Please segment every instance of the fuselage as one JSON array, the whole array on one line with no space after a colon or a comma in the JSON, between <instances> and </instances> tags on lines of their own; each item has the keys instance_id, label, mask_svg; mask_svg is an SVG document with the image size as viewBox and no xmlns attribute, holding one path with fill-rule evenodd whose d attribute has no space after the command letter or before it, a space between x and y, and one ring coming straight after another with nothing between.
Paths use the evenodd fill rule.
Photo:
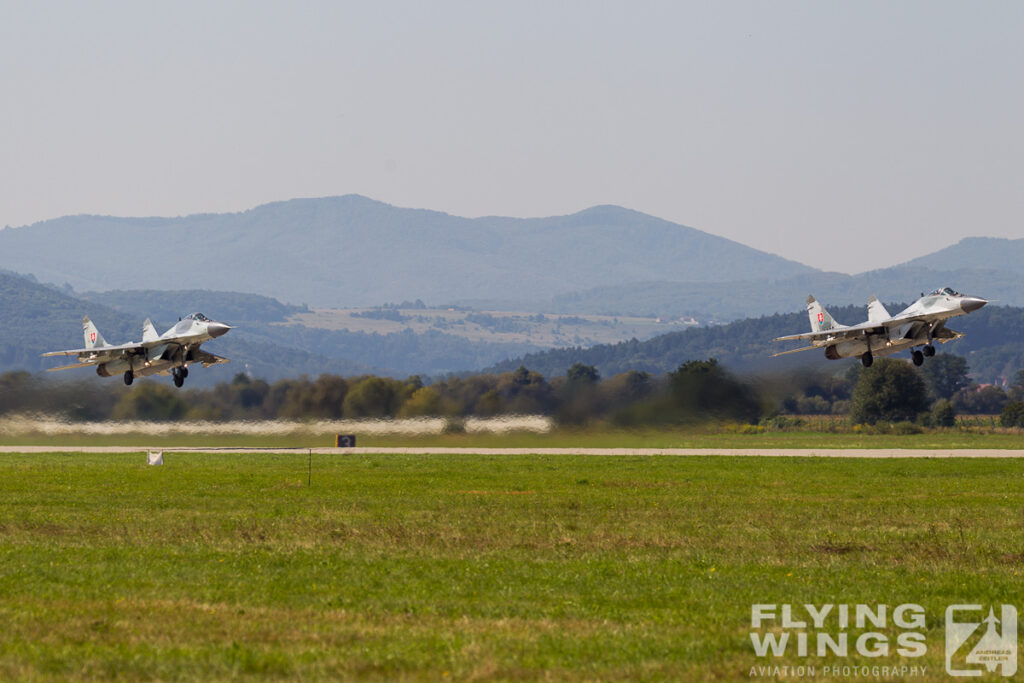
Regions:
<instances>
[{"instance_id":1,"label":"fuselage","mask_svg":"<svg viewBox=\"0 0 1024 683\"><path fill-rule=\"evenodd\" d=\"M158 334L151 320L147 319L143 324L142 341L115 345L107 343L87 315L82 318L84 348L45 352L42 356L77 356L77 363L49 369L48 371L57 371L83 367L94 367L99 376L104 377L123 374L125 385L131 385L136 375L145 376L170 373L176 386L180 388L189 373L188 364L195 363L207 367L221 363L227 363L229 359L202 351L200 347L203 343L226 334L232 328L227 324L211 320L200 313L194 313L182 319L162 335Z\"/></svg>"},{"instance_id":2,"label":"fuselage","mask_svg":"<svg viewBox=\"0 0 1024 683\"><path fill-rule=\"evenodd\" d=\"M773 354L777 356L823 348L825 357L832 360L859 356L864 366L871 366L874 356L886 356L908 348L913 364L920 367L925 358L936 354L935 342L948 342L964 336L944 326L949 318L970 313L981 308L988 302L978 297L966 296L946 287L925 295L894 316L890 316L882 303L873 295L868 302L868 321L855 325L843 325L837 322L811 294L807 299L807 309L811 332L777 337L775 341L809 340L810 345Z\"/></svg>"},{"instance_id":3,"label":"fuselage","mask_svg":"<svg viewBox=\"0 0 1024 683\"><path fill-rule=\"evenodd\" d=\"M169 372L174 368L183 366L184 362L179 359L172 359L156 358L148 360L142 358L131 357L110 361L96 366L96 374L102 377L110 377L119 375L130 371L136 376L144 377Z\"/></svg>"},{"instance_id":4,"label":"fuselage","mask_svg":"<svg viewBox=\"0 0 1024 683\"><path fill-rule=\"evenodd\" d=\"M860 357L870 349L872 355L878 357L890 355L899 351L918 346L929 345L933 339L942 339L941 333L929 335L923 331L911 337L892 338L892 332L882 335L871 335L864 340L859 339L844 341L825 347L825 355L827 359L836 360L843 358Z\"/></svg>"},{"instance_id":5,"label":"fuselage","mask_svg":"<svg viewBox=\"0 0 1024 683\"><path fill-rule=\"evenodd\" d=\"M201 314L193 314L177 322L155 341L167 341L149 346L143 354L126 356L98 365L96 369L98 375L108 377L129 372L141 377L169 373L176 368L187 368L188 364L194 360L193 352L203 343L223 335L231 328L226 324L210 320Z\"/></svg>"},{"instance_id":6,"label":"fuselage","mask_svg":"<svg viewBox=\"0 0 1024 683\"><path fill-rule=\"evenodd\" d=\"M862 338L843 340L825 347L825 356L830 359L860 357L869 351L874 356L886 356L902 350L931 345L934 340L942 341L954 338L957 334L946 329L943 323L950 318L973 312L986 304L986 300L975 297L961 295L946 287L922 297L890 319L896 324L879 325L880 331L872 334L865 334ZM901 324L902 319L908 320Z\"/></svg>"}]
</instances>

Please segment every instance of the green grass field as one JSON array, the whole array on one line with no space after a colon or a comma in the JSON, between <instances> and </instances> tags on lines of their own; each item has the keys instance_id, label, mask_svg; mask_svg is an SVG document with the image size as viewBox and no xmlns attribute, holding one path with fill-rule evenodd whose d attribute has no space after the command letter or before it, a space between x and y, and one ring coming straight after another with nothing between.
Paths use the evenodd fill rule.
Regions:
<instances>
[{"instance_id":1,"label":"green grass field","mask_svg":"<svg viewBox=\"0 0 1024 683\"><path fill-rule=\"evenodd\" d=\"M407 436L399 434L361 434L355 429L359 446L375 447L428 446L475 448L731 448L743 449L816 448L985 449L1024 449L1024 434L1017 430L986 431L950 429L932 430L919 434L894 434L810 431L780 431L757 433L742 433L735 431L711 431L705 428L621 430L602 428L573 429L560 428L548 433L515 432L502 434L477 434L455 433ZM0 445L27 446L127 446L143 448L202 447L250 447L305 448L334 446L334 433L311 428L291 433L271 435L261 434L203 432L183 422L169 436L130 432L101 435L76 433L56 436L30 433L0 433Z\"/></svg>"},{"instance_id":2,"label":"green grass field","mask_svg":"<svg viewBox=\"0 0 1024 683\"><path fill-rule=\"evenodd\" d=\"M700 429L687 430L651 429L632 431L625 430L577 429L561 428L547 434L524 433L500 434L445 434L434 436L405 437L398 435L377 436L361 440L358 445L377 446L419 446L537 448L655 448L806 449L864 448L873 449L1024 449L1024 435L1017 433L985 433L977 431L937 430L927 433L906 435L841 433L811 431L789 432L780 431L749 434L730 432L711 432Z\"/></svg>"},{"instance_id":3,"label":"green grass field","mask_svg":"<svg viewBox=\"0 0 1024 683\"><path fill-rule=\"evenodd\" d=\"M309 487L306 455L166 454L164 467L147 467L139 455L0 454L0 679L223 679L232 677L330 679L743 679L756 664L816 662L791 658L775 661L756 658L749 640L752 603L919 603L927 609L928 655L907 662L928 667L927 680L943 678L942 613L952 602L1024 603L1024 462L1016 460L848 460L765 458L526 456L314 456ZM881 661L852 656L836 663L899 664L896 655Z\"/></svg>"}]
</instances>

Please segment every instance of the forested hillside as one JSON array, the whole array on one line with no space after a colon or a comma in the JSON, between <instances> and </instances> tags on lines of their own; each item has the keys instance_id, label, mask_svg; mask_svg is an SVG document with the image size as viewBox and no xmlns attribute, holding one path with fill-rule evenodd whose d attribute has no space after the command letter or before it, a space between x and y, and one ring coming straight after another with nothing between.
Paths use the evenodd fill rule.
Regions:
<instances>
[{"instance_id":1,"label":"forested hillside","mask_svg":"<svg viewBox=\"0 0 1024 683\"><path fill-rule=\"evenodd\" d=\"M282 322L291 314L308 310L307 307L284 304L270 297L236 292L223 292L193 289L176 291L146 290L115 290L103 292L86 292L79 295L82 299L99 303L122 312L141 318L149 317L156 323L172 324L182 315L192 312L207 312L216 315L217 319L233 324Z\"/></svg>"},{"instance_id":2,"label":"forested hillside","mask_svg":"<svg viewBox=\"0 0 1024 683\"><path fill-rule=\"evenodd\" d=\"M84 305L82 301L50 287L41 285L29 278L5 271L0 272L0 370L22 369L34 371L53 366L52 362L45 364L38 354L48 350L82 347L83 341L81 319L87 312L104 334L113 340L126 340L133 332L138 334L132 318L109 307L97 304ZM137 326L141 330L141 319Z\"/></svg>"},{"instance_id":3,"label":"forested hillside","mask_svg":"<svg viewBox=\"0 0 1024 683\"><path fill-rule=\"evenodd\" d=\"M377 373L400 377L412 375L435 376L485 367L501 360L535 350L536 346L525 343L500 343L471 341L463 337L432 330L421 333L406 331L384 334L318 329L295 325L258 327L248 330L247 334L274 344L286 345L339 360L346 360L371 368L378 368Z\"/></svg>"},{"instance_id":4,"label":"forested hillside","mask_svg":"<svg viewBox=\"0 0 1024 683\"><path fill-rule=\"evenodd\" d=\"M210 351L229 358L233 362L194 373L188 383L207 384L225 380L240 372L269 380L330 372L347 376L369 372L402 377L415 374L436 375L482 367L539 348L529 343L499 344L470 341L462 337L441 332L377 334L326 330L294 325L278 325L273 322L298 309L272 299L244 294L197 291L166 292L114 292L95 296L98 301L86 301L17 274L0 272L0 316L6 323L0 326L0 372L17 369L35 372L59 365L54 359L39 358L44 351L82 347L81 317L88 314L111 344L140 339L143 319L150 317L161 333L182 315L198 310L237 327L211 345ZM62 372L59 377L80 377L92 370L84 369Z\"/></svg>"},{"instance_id":5,"label":"forested hillside","mask_svg":"<svg viewBox=\"0 0 1024 683\"><path fill-rule=\"evenodd\" d=\"M643 342L634 340L616 344L538 352L495 365L490 369L496 372L507 372L521 365L549 376L561 375L575 362L596 366L603 377L634 370L660 374L673 370L686 361L715 357L732 370L742 373L774 373L802 367L841 370L857 360L828 361L819 350L772 358L773 353L796 347L795 343L772 343L773 338L808 331L807 313L801 312L747 319L728 324L687 330L659 336ZM1011 378L1018 369L1024 368L1024 308L989 305L977 312L949 320L949 328L965 333L965 338L941 346L942 352L967 356L972 376L978 382L996 382ZM850 325L866 318L863 306L850 306L829 309L836 319ZM887 306L893 314L905 304L894 303ZM894 357L907 357L905 353Z\"/></svg>"},{"instance_id":6,"label":"forested hillside","mask_svg":"<svg viewBox=\"0 0 1024 683\"><path fill-rule=\"evenodd\" d=\"M55 359L39 357L45 351L79 348L83 345L81 320L87 314L111 344L141 339L142 315L124 313L99 303L85 301L16 274L0 270L0 368L0 372L15 370L40 371L62 364ZM337 359L287 346L275 341L249 336L242 330L235 330L211 346L211 351L231 359L231 363L202 370L190 376L190 384L208 385L229 379L237 372L248 372L261 377L274 378L330 372L357 374L371 369L349 360ZM77 369L57 373L62 378L81 378L92 369ZM176 320L176 316L160 326L162 331Z\"/></svg>"},{"instance_id":7,"label":"forested hillside","mask_svg":"<svg viewBox=\"0 0 1024 683\"><path fill-rule=\"evenodd\" d=\"M715 358L739 373L769 373L807 367L837 370L854 361L827 361L820 352L811 351L771 359L771 354L791 347L772 343L772 338L807 330L807 313L779 314L666 334L648 340L543 351L528 343L499 344L473 341L440 331L371 334L276 324L269 320L295 309L276 301L230 293L202 292L170 292L163 302L155 292L141 292L136 302L128 291L114 294L104 299L132 312L123 312L94 301L85 301L15 274L0 272L0 372L11 370L39 371L59 364L38 355L45 351L82 346L81 317L87 313L111 343L140 339L144 317L152 317L161 331L194 308L239 327L213 344L209 350L232 359L232 363L195 373L189 382L208 383L225 380L240 372L269 380L330 372L347 376L371 372L399 377L418 375L431 377L489 367L498 372L512 371L522 365L549 376L560 376L575 362L596 366L604 377L632 370L661 374L674 370L684 361ZM1024 309L990 305L977 312L951 320L949 326L966 334L966 338L943 346L942 351L967 356L975 380L989 382L1009 378L1024 365ZM838 320L850 324L866 318L863 306L829 307ZM59 376L80 377L89 370L71 370ZM899 303L887 305L893 313L903 308ZM231 313L257 320L243 320L232 318ZM154 305L154 313L147 313L146 305Z\"/></svg>"},{"instance_id":8,"label":"forested hillside","mask_svg":"<svg viewBox=\"0 0 1024 683\"><path fill-rule=\"evenodd\" d=\"M551 306L552 312L572 312L577 314L646 315L667 317L692 316L701 321L729 322L738 319L788 311L800 306L810 293L828 306L863 305L872 294L884 301L915 297L920 292L950 286L959 291L998 301L1006 305L1024 306L1024 277L1012 271L971 268L933 270L919 265L905 265L856 275L822 272L803 274L791 277L716 283L682 282L650 282L613 285L553 297Z\"/></svg>"}]
</instances>

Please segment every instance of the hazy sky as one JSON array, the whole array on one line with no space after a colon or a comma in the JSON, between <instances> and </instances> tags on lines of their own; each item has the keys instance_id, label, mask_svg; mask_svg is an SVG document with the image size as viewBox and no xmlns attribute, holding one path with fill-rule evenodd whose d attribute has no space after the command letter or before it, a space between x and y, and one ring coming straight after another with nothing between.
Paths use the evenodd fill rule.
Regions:
<instances>
[{"instance_id":1,"label":"hazy sky","mask_svg":"<svg viewBox=\"0 0 1024 683\"><path fill-rule=\"evenodd\" d=\"M459 215L539 216L571 213L595 204L620 204L826 269L856 272L899 263L974 235L1024 237L1024 2L595 2L208 2L75 2L3 2L0 7L0 225L16 226L68 214L159 215L236 211L279 199L358 193L397 205L440 210Z\"/></svg>"}]
</instances>

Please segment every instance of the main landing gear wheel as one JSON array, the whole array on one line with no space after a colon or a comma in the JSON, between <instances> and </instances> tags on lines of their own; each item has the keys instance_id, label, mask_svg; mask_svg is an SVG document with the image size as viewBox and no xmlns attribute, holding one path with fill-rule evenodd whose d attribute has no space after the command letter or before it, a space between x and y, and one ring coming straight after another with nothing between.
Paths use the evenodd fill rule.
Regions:
<instances>
[{"instance_id":1,"label":"main landing gear wheel","mask_svg":"<svg viewBox=\"0 0 1024 683\"><path fill-rule=\"evenodd\" d=\"M180 371L183 378L183 379L188 377L189 375L189 371L186 365L181 367Z\"/></svg>"},{"instance_id":2,"label":"main landing gear wheel","mask_svg":"<svg viewBox=\"0 0 1024 683\"><path fill-rule=\"evenodd\" d=\"M124 373L123 379L125 384L130 386L133 382L134 378L134 374L132 370L129 370Z\"/></svg>"},{"instance_id":3,"label":"main landing gear wheel","mask_svg":"<svg viewBox=\"0 0 1024 683\"><path fill-rule=\"evenodd\" d=\"M936 349L932 343L923 347L922 351L923 351L924 356L929 357L933 357L936 353Z\"/></svg>"},{"instance_id":4,"label":"main landing gear wheel","mask_svg":"<svg viewBox=\"0 0 1024 683\"><path fill-rule=\"evenodd\" d=\"M912 361L915 366L921 366L924 361L924 353L919 350L912 350Z\"/></svg>"},{"instance_id":5,"label":"main landing gear wheel","mask_svg":"<svg viewBox=\"0 0 1024 683\"><path fill-rule=\"evenodd\" d=\"M177 368L172 369L172 377L174 385L179 388L182 387L185 379L185 377L181 370Z\"/></svg>"},{"instance_id":6,"label":"main landing gear wheel","mask_svg":"<svg viewBox=\"0 0 1024 683\"><path fill-rule=\"evenodd\" d=\"M868 351L861 356L861 360L864 367L870 367L873 363L873 357L872 352Z\"/></svg>"}]
</instances>

